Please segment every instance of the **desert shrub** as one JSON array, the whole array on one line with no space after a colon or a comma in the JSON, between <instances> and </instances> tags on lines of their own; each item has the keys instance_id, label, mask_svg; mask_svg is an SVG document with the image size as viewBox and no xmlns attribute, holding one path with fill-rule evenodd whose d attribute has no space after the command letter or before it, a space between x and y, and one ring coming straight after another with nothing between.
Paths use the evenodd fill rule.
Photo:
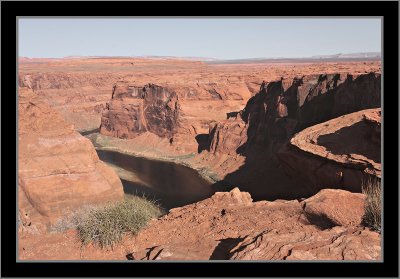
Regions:
<instances>
[{"instance_id":1,"label":"desert shrub","mask_svg":"<svg viewBox=\"0 0 400 279\"><path fill-rule=\"evenodd\" d=\"M76 229L82 217L86 215L91 211L101 207L99 206L89 205L85 205L87 206L84 206L78 210L72 211L67 211L64 216L57 220L50 228L50 232L63 232L70 229Z\"/></svg>"},{"instance_id":2,"label":"desert shrub","mask_svg":"<svg viewBox=\"0 0 400 279\"><path fill-rule=\"evenodd\" d=\"M376 178L370 178L362 183L362 191L366 196L365 209L365 213L363 217L363 223L367 226L376 231L380 232L381 228L381 186L380 179Z\"/></svg>"},{"instance_id":3,"label":"desert shrub","mask_svg":"<svg viewBox=\"0 0 400 279\"><path fill-rule=\"evenodd\" d=\"M155 202L136 196L126 196L123 201L108 204L101 206L89 206L85 207L66 218L62 219L53 226L53 231L60 231L71 228L77 229L78 235L83 244L87 244L91 242L102 247L112 246L116 243L120 241L125 233L130 233L135 234L147 224L150 219L161 215L162 211Z\"/></svg>"}]
</instances>

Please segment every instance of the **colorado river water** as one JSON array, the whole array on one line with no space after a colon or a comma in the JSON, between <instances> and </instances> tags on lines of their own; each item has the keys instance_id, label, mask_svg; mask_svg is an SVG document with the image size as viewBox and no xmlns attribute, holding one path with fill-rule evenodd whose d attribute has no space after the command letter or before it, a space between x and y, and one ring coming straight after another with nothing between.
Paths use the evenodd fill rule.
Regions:
<instances>
[{"instance_id":1,"label":"colorado river water","mask_svg":"<svg viewBox=\"0 0 400 279\"><path fill-rule=\"evenodd\" d=\"M173 163L153 160L128 155L112 151L97 150L99 158L115 169L120 177L124 188L124 192L129 194L144 195L149 198L156 199L164 208L168 209L181 206L199 201L209 197L214 193L212 185L201 177L196 171L188 167Z\"/></svg>"}]
</instances>

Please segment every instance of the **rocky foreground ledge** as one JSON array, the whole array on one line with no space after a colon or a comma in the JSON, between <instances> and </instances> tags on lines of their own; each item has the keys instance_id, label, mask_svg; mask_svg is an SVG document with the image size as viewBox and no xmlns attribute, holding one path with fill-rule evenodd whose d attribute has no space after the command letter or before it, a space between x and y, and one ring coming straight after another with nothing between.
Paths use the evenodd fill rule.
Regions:
<instances>
[{"instance_id":1,"label":"rocky foreground ledge","mask_svg":"<svg viewBox=\"0 0 400 279\"><path fill-rule=\"evenodd\" d=\"M102 250L93 246L80 247L75 231L68 231L67 233L30 236L24 235L20 236L19 254L21 259L38 259L133 260L381 260L380 234L362 226L361 222L364 211L365 195L336 189L324 189L314 196L304 200L284 200L252 202L251 195L236 188L229 192L217 192L212 197L197 203L174 209L160 219L151 221L148 227L142 231L135 237L126 237L124 241L111 250Z\"/></svg>"},{"instance_id":2,"label":"rocky foreground ledge","mask_svg":"<svg viewBox=\"0 0 400 279\"><path fill-rule=\"evenodd\" d=\"M153 223L137 237L132 255L134 259L149 260L299 260L379 260L381 252L380 241L380 235L362 226L361 222L364 211L364 195L335 189L324 189L314 196L300 202L296 200L285 200L252 202L251 195L236 188L229 192L218 192L210 198L192 205L174 209L167 215Z\"/></svg>"}]
</instances>

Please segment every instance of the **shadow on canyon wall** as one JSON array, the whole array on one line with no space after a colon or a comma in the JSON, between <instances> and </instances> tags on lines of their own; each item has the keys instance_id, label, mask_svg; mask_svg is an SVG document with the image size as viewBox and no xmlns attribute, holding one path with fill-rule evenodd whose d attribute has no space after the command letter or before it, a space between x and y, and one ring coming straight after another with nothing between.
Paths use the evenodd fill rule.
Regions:
<instances>
[{"instance_id":1,"label":"shadow on canyon wall","mask_svg":"<svg viewBox=\"0 0 400 279\"><path fill-rule=\"evenodd\" d=\"M100 130L100 128L95 128L91 130L79 131L78 132L83 136L89 135L94 133L98 133Z\"/></svg>"},{"instance_id":2,"label":"shadow on canyon wall","mask_svg":"<svg viewBox=\"0 0 400 279\"><path fill-rule=\"evenodd\" d=\"M195 138L197 142L198 146L198 153L200 153L204 150L205 150L209 151L210 147L209 142L209 135L207 134L198 134Z\"/></svg>"},{"instance_id":3,"label":"shadow on canyon wall","mask_svg":"<svg viewBox=\"0 0 400 279\"><path fill-rule=\"evenodd\" d=\"M317 140L318 145L325 147L328 151L335 155L352 154L358 154L371 159L376 162L381 163L381 156L380 147L378 150L376 147L376 143L369 140L376 135L373 135L374 131L372 131L368 134L364 134L366 124L363 122L359 122L355 124L347 127L344 127L333 133L322 135L319 136ZM361 137L358 139L360 140L354 141L354 133L359 130L360 132L356 135ZM380 137L380 133L379 134L375 137Z\"/></svg>"},{"instance_id":4,"label":"shadow on canyon wall","mask_svg":"<svg viewBox=\"0 0 400 279\"><path fill-rule=\"evenodd\" d=\"M354 78L350 74L339 84L340 75L336 74L328 75L316 75L313 80L303 81L304 77L294 79L289 86L284 84L283 79L263 86L258 94L250 98L240 115L247 128L247 141L236 149L236 153L245 157L245 163L235 171L226 175L223 180L213 184L213 191L228 191L238 186L241 191L248 191L254 200L296 199L310 197L320 190L312 185L305 185L298 179L286 175L276 155L283 146L287 144L294 134L310 126L350 113L365 109L381 107L380 90L380 76L371 73ZM341 129L338 134L327 135L320 139L322 146L330 141L337 141L341 137L354 137L354 135L348 135L346 129ZM205 135L201 135L201 146L199 141L199 152L210 149L211 139L204 144ZM344 150L331 150L339 153L352 151L357 152L358 148L349 146ZM380 154L364 154L373 157L380 156ZM215 135L215 131L208 136L211 138Z\"/></svg>"}]
</instances>

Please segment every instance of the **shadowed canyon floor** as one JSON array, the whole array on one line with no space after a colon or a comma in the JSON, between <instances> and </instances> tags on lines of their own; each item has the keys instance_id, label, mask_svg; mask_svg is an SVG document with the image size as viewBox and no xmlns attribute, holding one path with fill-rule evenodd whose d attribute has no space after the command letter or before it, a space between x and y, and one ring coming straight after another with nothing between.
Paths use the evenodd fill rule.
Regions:
<instances>
[{"instance_id":1,"label":"shadowed canyon floor","mask_svg":"<svg viewBox=\"0 0 400 279\"><path fill-rule=\"evenodd\" d=\"M168 162L150 160L110 151L104 151L98 150L99 158L115 169L122 181L125 193L142 196L143 195L150 199L157 200L163 208L169 209L181 206L202 200L211 196L213 188L210 183L200 177L196 171L188 167Z\"/></svg>"}]
</instances>

